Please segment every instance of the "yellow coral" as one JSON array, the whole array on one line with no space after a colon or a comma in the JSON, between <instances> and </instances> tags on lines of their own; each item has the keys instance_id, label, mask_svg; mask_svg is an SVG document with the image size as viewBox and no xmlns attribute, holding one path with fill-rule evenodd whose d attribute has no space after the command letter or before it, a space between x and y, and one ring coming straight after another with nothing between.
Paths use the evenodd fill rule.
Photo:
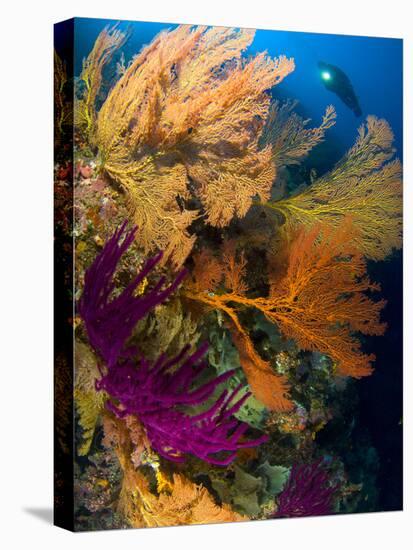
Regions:
<instances>
[{"instance_id":1,"label":"yellow coral","mask_svg":"<svg viewBox=\"0 0 413 550\"><path fill-rule=\"evenodd\" d=\"M197 329L197 325L190 312L185 312L179 299L173 299L167 303L159 305L155 308L152 316L142 323L138 328L141 339L140 345L147 357L155 358L161 353L167 353L171 356L175 355L186 345L194 346L199 339L200 335Z\"/></svg>"},{"instance_id":2,"label":"yellow coral","mask_svg":"<svg viewBox=\"0 0 413 550\"><path fill-rule=\"evenodd\" d=\"M169 526L244 521L248 518L235 512L226 504L222 506L217 505L205 487L195 484L180 474L174 474L172 480L162 486L164 490L157 496L151 493L147 482L143 474L127 465L124 474L124 480L119 501L119 510L124 516L132 527L150 527Z\"/></svg>"},{"instance_id":3,"label":"yellow coral","mask_svg":"<svg viewBox=\"0 0 413 550\"><path fill-rule=\"evenodd\" d=\"M294 62L283 57L273 60L261 54L248 61L241 61L241 55L253 39L254 31L241 29L194 27L183 25L171 32L162 33L134 59L110 93L99 113L97 127L97 141L104 171L127 191L131 210L140 230L137 235L146 252L157 246L165 251L165 258L171 257L176 265L181 265L192 248L196 237L189 234L188 228L199 212L187 209L186 202L193 193L200 199L209 223L221 227L227 225L234 215L244 216L252 201L252 197L258 194L263 201L267 200L275 173L270 146L259 148L258 139L269 108L270 99L266 91L279 82L294 69Z\"/></svg>"},{"instance_id":4,"label":"yellow coral","mask_svg":"<svg viewBox=\"0 0 413 550\"><path fill-rule=\"evenodd\" d=\"M72 111L72 102L67 100L65 90L68 80L66 64L54 50L54 120L55 142L56 145L60 143L63 130L65 126L71 126L73 112Z\"/></svg>"},{"instance_id":5,"label":"yellow coral","mask_svg":"<svg viewBox=\"0 0 413 550\"><path fill-rule=\"evenodd\" d=\"M357 141L333 170L318 179L303 192L294 196L265 205L283 214L286 221L284 229L290 236L298 226L310 228L319 222L336 229L346 216L351 216L356 230L355 243L366 257L376 260L380 260L387 256L394 248L400 248L402 231L402 168L399 161L395 160L386 164L392 157L394 153L392 146L393 134L389 125L385 120L369 116L366 124L360 127Z\"/></svg>"},{"instance_id":6,"label":"yellow coral","mask_svg":"<svg viewBox=\"0 0 413 550\"><path fill-rule=\"evenodd\" d=\"M95 391L95 380L99 377L99 373L96 359L92 351L84 344L80 342L76 342L75 347L75 387L74 396L76 408L79 415L79 422L82 428L82 442L77 449L77 453L81 456L86 455L89 451L93 438L97 421L103 409L106 398L106 393Z\"/></svg>"},{"instance_id":7,"label":"yellow coral","mask_svg":"<svg viewBox=\"0 0 413 550\"><path fill-rule=\"evenodd\" d=\"M297 101L288 101L282 104L276 100L272 105L264 128L260 140L261 145L271 145L275 164L279 167L296 164L303 160L315 146L323 141L325 132L329 128L335 124L336 114L334 107L330 105L327 107L320 126L313 128L306 128L309 121L303 119L292 110L297 105Z\"/></svg>"},{"instance_id":8,"label":"yellow coral","mask_svg":"<svg viewBox=\"0 0 413 550\"><path fill-rule=\"evenodd\" d=\"M104 420L110 423L106 445L113 445L123 472L123 480L117 506L118 511L133 528L197 524L204 524L216 522L242 521L248 519L233 511L228 505L218 506L206 488L201 485L197 485L179 474L174 474L171 480L166 473L160 469L157 462L152 463L156 475L158 495L151 492L148 481L142 471L134 466L130 458L133 446L128 429L122 421L112 416L105 414Z\"/></svg>"},{"instance_id":9,"label":"yellow coral","mask_svg":"<svg viewBox=\"0 0 413 550\"><path fill-rule=\"evenodd\" d=\"M123 45L127 37L126 33L121 32L115 25L110 28L106 26L96 39L94 46L87 58L83 60L82 71L79 78L85 89L81 98L75 98L75 124L76 130L90 140L93 138L96 120L96 100L102 84L102 74L104 66L109 62L115 51Z\"/></svg>"},{"instance_id":10,"label":"yellow coral","mask_svg":"<svg viewBox=\"0 0 413 550\"><path fill-rule=\"evenodd\" d=\"M75 389L74 395L76 407L79 417L79 422L83 430L82 435L82 443L78 446L77 451L78 455L81 456L88 454L93 438L97 421L103 409L105 398L101 393L93 392L88 392L86 393Z\"/></svg>"}]
</instances>

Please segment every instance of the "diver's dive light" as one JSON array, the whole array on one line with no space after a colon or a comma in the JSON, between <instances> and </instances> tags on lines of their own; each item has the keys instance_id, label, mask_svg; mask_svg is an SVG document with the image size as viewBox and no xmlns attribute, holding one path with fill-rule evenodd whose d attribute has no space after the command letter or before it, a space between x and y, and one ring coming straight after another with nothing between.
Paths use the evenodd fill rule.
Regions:
<instances>
[{"instance_id":1,"label":"diver's dive light","mask_svg":"<svg viewBox=\"0 0 413 550\"><path fill-rule=\"evenodd\" d=\"M322 79L326 81L330 80L331 79L331 75L329 71L322 71L321 74Z\"/></svg>"}]
</instances>

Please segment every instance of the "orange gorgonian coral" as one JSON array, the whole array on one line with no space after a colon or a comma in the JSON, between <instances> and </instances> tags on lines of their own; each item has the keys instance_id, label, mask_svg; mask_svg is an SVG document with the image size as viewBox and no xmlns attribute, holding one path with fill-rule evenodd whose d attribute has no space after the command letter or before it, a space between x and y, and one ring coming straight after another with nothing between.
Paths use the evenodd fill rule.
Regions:
<instances>
[{"instance_id":1,"label":"orange gorgonian coral","mask_svg":"<svg viewBox=\"0 0 413 550\"><path fill-rule=\"evenodd\" d=\"M268 199L275 172L271 146L260 147L258 142L270 105L268 90L278 83L294 69L294 61L283 56L272 60L262 53L249 60L242 60L242 53L253 40L254 31L242 29L195 27L183 25L170 32L163 32L132 61L110 93L98 115L96 139L101 158L102 169L126 191L133 216L140 228L139 239L146 252L158 247L177 265L181 265L193 246L195 236L189 234L188 227L199 214L198 210L188 208L187 200L194 195L204 211L207 222L218 227L226 226L234 216L244 217L256 194L264 201Z\"/></svg>"},{"instance_id":2,"label":"orange gorgonian coral","mask_svg":"<svg viewBox=\"0 0 413 550\"><path fill-rule=\"evenodd\" d=\"M285 231L287 235L293 233L300 225L309 228L321 223L336 229L345 217L351 216L356 230L353 237L358 248L368 258L379 260L384 258L394 249L400 248L402 231L402 168L398 159L387 163L394 155L392 130L385 120L369 116L366 123L359 128L359 135L355 144L331 171L319 178L301 193L264 205L282 213L285 218Z\"/></svg>"},{"instance_id":3,"label":"orange gorgonian coral","mask_svg":"<svg viewBox=\"0 0 413 550\"><path fill-rule=\"evenodd\" d=\"M209 308L217 310L226 315L234 343L238 350L241 364L253 393L268 409L280 411L286 411L292 409L292 404L288 397L288 384L285 377L276 373L267 361L263 360L257 352L247 332L240 322L237 311L237 307L255 307L256 299L247 298L248 288L244 280L246 272L246 262L242 253L237 259L234 242L229 241L224 244L223 254L221 262L206 250L194 256L195 265L192 274L192 281L186 285L184 292L185 297L199 302ZM222 280L224 290L219 286Z\"/></svg>"},{"instance_id":4,"label":"orange gorgonian coral","mask_svg":"<svg viewBox=\"0 0 413 550\"><path fill-rule=\"evenodd\" d=\"M370 282L366 274L366 261L354 245L354 230L352 220L348 218L334 231L328 226L317 225L312 230L299 232L290 246L287 258L287 267L284 274L277 272L270 275L270 291L267 297L250 298L246 295L247 289L244 280L246 262L242 255L237 262L234 247L230 244L225 245L222 264L205 251L196 259L192 283L185 288L184 295L226 315L233 322L230 326L234 342L239 351L241 363L253 392L269 409L282 411L291 409L291 403L288 398L288 385L285 379L273 372L270 365L259 356L238 317L237 309L248 307L260 310L270 322L275 323L285 337L294 339L301 348L307 350L316 350L329 356L334 362L338 373L358 378L371 374L374 356L362 353L360 343L353 333L359 332L370 335L378 335L384 333L385 325L380 322L380 311L385 304L383 300L373 302L366 293L379 290L379 286ZM221 290L218 285L223 278L225 290Z\"/></svg>"},{"instance_id":5,"label":"orange gorgonian coral","mask_svg":"<svg viewBox=\"0 0 413 550\"><path fill-rule=\"evenodd\" d=\"M366 355L361 352L359 340L353 334L359 332L368 335L382 335L386 326L380 322L380 312L386 302L382 300L375 302L370 299L366 293L379 290L379 285L370 282L366 274L366 263L362 255L355 246L356 241L351 219L346 219L335 231L327 226L317 225L309 231L302 230L297 235L290 247L287 270L283 277L272 278L269 297L256 299L256 307L262 311L269 320L277 324L284 336L294 339L301 348L309 350L317 350L329 356L335 362L338 373L358 378L372 373L371 363L374 359L374 355Z\"/></svg>"},{"instance_id":6,"label":"orange gorgonian coral","mask_svg":"<svg viewBox=\"0 0 413 550\"><path fill-rule=\"evenodd\" d=\"M172 480L166 484L167 491L163 491L157 496L149 491L148 483L142 474L129 468L126 472L120 500L120 509L132 527L150 527L186 525L246 521L248 517L241 515L234 511L226 504L220 506L215 503L212 496L204 486L195 484L181 474L174 474Z\"/></svg>"},{"instance_id":7,"label":"orange gorgonian coral","mask_svg":"<svg viewBox=\"0 0 413 550\"><path fill-rule=\"evenodd\" d=\"M117 504L117 509L133 528L193 524L202 524L220 522L242 521L249 519L235 512L226 504L220 506L215 503L212 496L205 487L196 484L179 474L174 474L171 481L165 476L156 461L151 463L156 473L158 495L151 492L149 483L144 474L136 465L132 451L134 444L132 440L133 430L120 420L105 413L104 419L105 425L105 444L112 447L116 453L123 472L123 481Z\"/></svg>"}]
</instances>

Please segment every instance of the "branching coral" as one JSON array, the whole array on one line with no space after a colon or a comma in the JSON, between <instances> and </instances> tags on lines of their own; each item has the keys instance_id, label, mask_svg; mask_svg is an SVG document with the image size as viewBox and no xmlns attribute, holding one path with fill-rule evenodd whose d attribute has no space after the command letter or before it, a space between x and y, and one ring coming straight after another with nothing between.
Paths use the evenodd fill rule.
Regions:
<instances>
[{"instance_id":1,"label":"branching coral","mask_svg":"<svg viewBox=\"0 0 413 550\"><path fill-rule=\"evenodd\" d=\"M103 409L106 396L103 392L97 392L95 386L95 381L99 376L99 372L96 358L89 348L82 342L75 342L75 388L74 395L76 407L79 417L79 422L83 430L82 437L82 443L78 446L77 451L80 456L88 454L94 434L97 421Z\"/></svg>"},{"instance_id":2,"label":"branching coral","mask_svg":"<svg viewBox=\"0 0 413 550\"><path fill-rule=\"evenodd\" d=\"M275 164L277 168L294 164L297 164L303 160L315 146L324 140L325 131L335 124L336 114L334 107L331 105L328 106L319 127L311 128L306 127L309 121L303 119L293 111L298 102L294 101L287 101L282 104L276 100L271 106L267 120L260 138L260 143L262 146L271 145Z\"/></svg>"},{"instance_id":3,"label":"branching coral","mask_svg":"<svg viewBox=\"0 0 413 550\"><path fill-rule=\"evenodd\" d=\"M102 85L102 75L104 67L111 59L113 55L125 42L127 38L127 34L120 31L115 24L110 29L107 25L97 38L93 47L87 58L83 60L82 70L79 78L75 104L75 124L76 130L82 134L86 139L91 140L94 134L96 119L96 100Z\"/></svg>"},{"instance_id":4,"label":"branching coral","mask_svg":"<svg viewBox=\"0 0 413 550\"><path fill-rule=\"evenodd\" d=\"M54 51L54 129L55 145L59 144L65 127L70 127L73 115L72 102L67 100L67 93L68 79L66 63L62 60L56 51Z\"/></svg>"},{"instance_id":5,"label":"branching coral","mask_svg":"<svg viewBox=\"0 0 413 550\"><path fill-rule=\"evenodd\" d=\"M97 143L105 172L126 190L134 217L142 228L139 239L146 252L158 246L178 265L182 264L193 246L195 237L189 235L188 228L198 212L186 208L185 201L194 193L201 201L208 222L219 227L227 225L234 216L244 216L257 193L263 201L267 200L275 172L270 146L258 147L258 139L269 108L270 98L266 91L278 83L294 69L294 62L283 57L272 61L263 54L244 62L240 56L253 39L254 32L249 30L181 26L172 31L162 33L133 60L113 89L99 112L97 128Z\"/></svg>"},{"instance_id":6,"label":"branching coral","mask_svg":"<svg viewBox=\"0 0 413 550\"><path fill-rule=\"evenodd\" d=\"M208 263L206 251L202 254L201 261L196 260L192 283L186 286L184 294L189 298L200 302L227 315L230 320L233 339L240 353L240 360L254 395L272 410L290 410L292 405L288 398L288 386L284 377L276 374L268 363L263 360L255 350L252 341L240 322L237 309L246 307L260 310L269 321L277 325L283 335L288 338L293 338L302 349L316 350L329 356L334 361L338 373L359 378L372 372L373 355L366 355L361 352L359 340L352 333L383 334L386 325L380 323L380 311L384 305L384 301L373 302L365 293L380 289L366 277L366 262L353 245L354 230L349 218L335 231L327 227L316 226L311 231L299 233L289 248L287 272L283 275L278 273L270 275L270 291L267 297L250 298L246 294L247 288L243 279L245 272L245 261L242 256L237 262L234 252L224 251L222 265L214 258ZM226 292L218 287L223 277ZM203 270L209 272L204 276L200 275Z\"/></svg>"},{"instance_id":7,"label":"branching coral","mask_svg":"<svg viewBox=\"0 0 413 550\"><path fill-rule=\"evenodd\" d=\"M195 300L210 308L218 310L226 315L230 321L229 325L234 343L239 351L240 361L250 386L255 396L271 410L289 410L292 405L288 397L288 385L284 376L277 375L272 369L269 363L263 360L255 350L249 335L240 322L236 307L256 307L257 300L250 298L246 295L248 288L244 280L246 268L246 262L242 254L237 260L235 247L233 242L227 242L224 246L222 262L206 251L202 251L199 255L194 257L195 265L192 274L192 282L188 283L184 290L184 296L190 299ZM227 291L221 292L219 287L222 280Z\"/></svg>"},{"instance_id":8,"label":"branching coral","mask_svg":"<svg viewBox=\"0 0 413 550\"><path fill-rule=\"evenodd\" d=\"M370 282L366 274L366 262L353 243L356 241L351 219L347 219L337 230L316 225L311 231L301 231L290 246L287 273L280 279L276 274L272 281L269 297L256 299L256 307L262 311L269 320L277 324L284 336L293 338L302 349L315 350L330 356L335 362L339 373L356 377L366 376L372 372L371 363L375 356L363 354L360 350L360 343L353 335L354 331L372 335L384 334L385 325L380 323L380 311L386 303L382 300L373 302L366 293L379 290L379 286Z\"/></svg>"},{"instance_id":9,"label":"branching coral","mask_svg":"<svg viewBox=\"0 0 413 550\"><path fill-rule=\"evenodd\" d=\"M131 527L150 527L231 522L248 520L248 518L235 512L227 505L218 506L204 486L195 484L180 474L174 474L172 480L167 482L165 489L157 496L149 491L148 483L143 475L132 468L124 461L124 480L119 501L119 510L127 519Z\"/></svg>"},{"instance_id":10,"label":"branching coral","mask_svg":"<svg viewBox=\"0 0 413 550\"><path fill-rule=\"evenodd\" d=\"M250 395L246 394L233 404L240 387L229 393L225 390L213 404L201 413L192 415L182 412L182 407L192 407L204 404L214 393L216 388L233 375L232 370L192 390L193 385L207 366L197 362L207 349L203 346L194 354L188 357L185 347L179 356L169 360L162 355L153 366L142 357L137 363L130 361L119 363L105 374L97 384L97 388L105 390L111 398L107 405L120 419L131 415L136 416L143 424L153 449L169 460L183 462L186 454L191 454L211 464L226 465L234 460L237 450L244 447L256 446L266 439L265 435L257 440L242 441L243 436L248 428L248 424L239 422L232 417Z\"/></svg>"},{"instance_id":11,"label":"branching coral","mask_svg":"<svg viewBox=\"0 0 413 550\"><path fill-rule=\"evenodd\" d=\"M402 167L398 160L387 163L393 156L394 151L392 147L393 133L385 120L369 116L365 125L360 126L358 138L355 144L331 171L318 179L302 193L265 205L284 214L286 222L286 233L290 234L299 226L310 228L321 222L333 228L337 227L345 217L351 216L356 229L355 242L366 257L376 260L384 259L394 248L400 248L402 228Z\"/></svg>"},{"instance_id":12,"label":"branching coral","mask_svg":"<svg viewBox=\"0 0 413 550\"><path fill-rule=\"evenodd\" d=\"M278 499L278 509L273 517L300 517L325 515L333 513L338 486L332 482L323 462L323 458L311 464L295 465L293 466L287 483Z\"/></svg>"},{"instance_id":13,"label":"branching coral","mask_svg":"<svg viewBox=\"0 0 413 550\"><path fill-rule=\"evenodd\" d=\"M163 354L153 365L135 348L126 343L135 324L152 308L166 299L181 281L183 273L169 287L162 291L163 280L145 294L134 296L136 288L160 259L159 255L147 262L143 269L127 287L113 301L109 300L114 287L113 278L117 265L134 238L134 229L126 234L122 243L120 243L126 228L125 223L106 244L86 273L84 290L79 305L79 312L84 320L90 343L105 361L105 368L101 368L102 378L95 383L98 390L104 390L111 398L105 404L119 419L135 415L143 425L153 448L160 454L173 461L183 461L186 454L192 454L210 463L226 465L233 460L239 448L256 446L266 439L266 435L254 440L242 440L249 425L232 418L249 396L245 394L234 403L240 387L229 393L225 390L216 401L203 412L191 415L183 411L182 407L205 405L215 392L216 388L232 376L233 370L195 388L197 379L207 365L199 362L206 350L206 345L190 356L186 346L176 357L169 359Z\"/></svg>"}]
</instances>

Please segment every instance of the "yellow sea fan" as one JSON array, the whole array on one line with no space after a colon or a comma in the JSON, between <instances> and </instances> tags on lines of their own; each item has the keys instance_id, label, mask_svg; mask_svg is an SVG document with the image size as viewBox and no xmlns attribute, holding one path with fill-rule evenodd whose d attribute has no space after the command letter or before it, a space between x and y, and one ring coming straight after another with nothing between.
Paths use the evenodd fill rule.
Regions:
<instances>
[{"instance_id":1,"label":"yellow sea fan","mask_svg":"<svg viewBox=\"0 0 413 550\"><path fill-rule=\"evenodd\" d=\"M55 50L54 53L54 120L55 140L55 144L58 145L62 138L62 134L65 127L70 128L73 117L72 101L67 101L66 94L66 88L68 83L68 79L66 63L62 60Z\"/></svg>"},{"instance_id":2,"label":"yellow sea fan","mask_svg":"<svg viewBox=\"0 0 413 550\"><path fill-rule=\"evenodd\" d=\"M133 218L139 227L137 234L145 253L149 253L154 249L154 244L164 252L164 259L173 258L176 267L180 267L192 249L195 238L188 233L188 228L197 216L197 212L186 210L180 206L177 198L185 199L189 196L186 188L187 180L186 170L180 163L172 166L162 166L155 162L145 162L141 165L135 165L133 172L126 170L120 177L124 188L127 192L129 208ZM112 177L115 173L112 169Z\"/></svg>"},{"instance_id":3,"label":"yellow sea fan","mask_svg":"<svg viewBox=\"0 0 413 550\"><path fill-rule=\"evenodd\" d=\"M115 51L123 45L127 38L127 34L122 32L115 25L111 27L107 26L101 31L96 40L92 50L87 57L83 61L81 73L78 80L83 83L85 89L81 99L75 95L75 129L90 140L93 139L96 119L96 100L102 84L102 73L105 66L111 59Z\"/></svg>"},{"instance_id":4,"label":"yellow sea fan","mask_svg":"<svg viewBox=\"0 0 413 550\"><path fill-rule=\"evenodd\" d=\"M100 377L96 358L94 354L87 345L81 342L75 342L75 387L74 396L76 408L79 415L79 422L82 428L82 443L78 446L77 453L81 456L86 455L89 451L93 438L97 421L103 409L105 401L107 397L104 392L97 392L95 389L95 380Z\"/></svg>"},{"instance_id":5,"label":"yellow sea fan","mask_svg":"<svg viewBox=\"0 0 413 550\"><path fill-rule=\"evenodd\" d=\"M110 93L98 115L96 138L103 170L126 191L134 220L140 228L137 237L147 253L157 247L165 250L165 258L169 258L179 267L190 252L196 238L187 231L199 212L187 201L194 195L200 200L208 222L223 228L235 216L244 216L256 194L266 201L276 172L269 147L259 148L258 138L268 112L270 98L267 92L293 70L294 62L282 56L274 60L261 54L246 62L240 57L254 37L254 30L196 27L184 25L170 32L163 32L133 60Z\"/></svg>"},{"instance_id":6,"label":"yellow sea fan","mask_svg":"<svg viewBox=\"0 0 413 550\"><path fill-rule=\"evenodd\" d=\"M78 455L81 456L88 454L93 438L98 419L103 409L106 397L102 392L88 392L86 393L79 390L75 390L74 395L76 407L79 417L79 422L83 430L82 435L82 443L78 446L77 451Z\"/></svg>"},{"instance_id":7,"label":"yellow sea fan","mask_svg":"<svg viewBox=\"0 0 413 550\"><path fill-rule=\"evenodd\" d=\"M287 235L293 234L297 227L303 226L309 229L319 223L327 225L333 229L339 227L344 218L351 216L355 228L354 243L367 258L378 260L385 258L393 249L400 248L402 233L402 168L398 159L388 163L394 153L392 146L393 134L389 125L385 120L369 116L365 125L361 125L356 143L330 172L319 178L304 191L294 196L266 204L269 207L282 213L285 218L284 230Z\"/></svg>"},{"instance_id":8,"label":"yellow sea fan","mask_svg":"<svg viewBox=\"0 0 413 550\"><path fill-rule=\"evenodd\" d=\"M298 102L296 101L287 101L282 104L276 100L271 106L267 120L260 139L261 146L271 145L273 158L277 168L294 164L297 164L303 160L315 146L324 140L325 131L335 124L336 114L334 107L330 105L327 107L320 126L312 128L307 128L308 120L302 119L298 114L293 111Z\"/></svg>"},{"instance_id":9,"label":"yellow sea fan","mask_svg":"<svg viewBox=\"0 0 413 550\"><path fill-rule=\"evenodd\" d=\"M244 521L248 518L232 510L229 505L220 506L216 504L207 489L201 485L197 485L180 474L175 474L170 482L162 484L164 491L157 496L150 492L147 481L142 473L128 466L124 474L124 480L119 501L118 511L125 517L132 527L155 527Z\"/></svg>"}]
</instances>

